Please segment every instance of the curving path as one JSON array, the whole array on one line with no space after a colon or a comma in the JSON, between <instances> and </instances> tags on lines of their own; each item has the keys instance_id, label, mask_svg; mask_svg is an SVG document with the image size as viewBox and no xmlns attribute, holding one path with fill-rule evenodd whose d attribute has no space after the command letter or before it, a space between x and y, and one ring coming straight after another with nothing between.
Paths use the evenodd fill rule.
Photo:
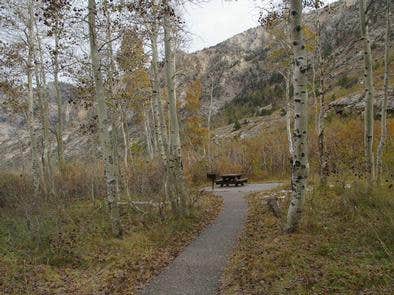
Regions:
<instances>
[{"instance_id":1,"label":"curving path","mask_svg":"<svg viewBox=\"0 0 394 295\"><path fill-rule=\"evenodd\" d=\"M215 221L209 226L188 246L183 251L178 257L143 289L139 294L166 295L175 295L180 294L184 295L191 294L195 295L199 294L204 295L216 294L218 290L222 274L244 224L246 218L247 208L247 202L243 197L253 192L273 189L280 184L276 183L267 183L265 184L250 184L243 187L219 188L214 190L215 194L223 197L224 201L224 206L223 210Z\"/></svg>"}]
</instances>

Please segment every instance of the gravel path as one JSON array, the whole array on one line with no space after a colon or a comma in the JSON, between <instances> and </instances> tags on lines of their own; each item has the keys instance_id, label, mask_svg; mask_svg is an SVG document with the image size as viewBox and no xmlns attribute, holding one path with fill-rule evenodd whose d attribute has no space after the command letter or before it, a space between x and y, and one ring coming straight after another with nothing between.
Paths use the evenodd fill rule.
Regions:
<instances>
[{"instance_id":1,"label":"gravel path","mask_svg":"<svg viewBox=\"0 0 394 295\"><path fill-rule=\"evenodd\" d=\"M213 224L208 227L166 268L143 289L139 294L166 295L175 295L180 294L184 295L191 294L195 295L199 294L204 295L216 294L219 287L219 282L233 248L242 229L245 221L247 210L247 203L244 197L252 192L267 190L272 189L280 184L274 183L267 183L265 184L248 184L243 187L219 188L215 189L215 194L223 197L224 201L224 206L223 210Z\"/></svg>"}]
</instances>

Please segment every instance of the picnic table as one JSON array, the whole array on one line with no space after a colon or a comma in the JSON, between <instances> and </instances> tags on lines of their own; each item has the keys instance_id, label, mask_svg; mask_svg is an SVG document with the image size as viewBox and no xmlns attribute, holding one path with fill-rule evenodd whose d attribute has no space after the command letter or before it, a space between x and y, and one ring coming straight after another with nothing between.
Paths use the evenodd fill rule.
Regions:
<instances>
[{"instance_id":1,"label":"picnic table","mask_svg":"<svg viewBox=\"0 0 394 295\"><path fill-rule=\"evenodd\" d=\"M242 174L238 173L233 173L231 174L225 174L221 175L221 177L215 180L215 183L221 186L221 187L225 186L229 186L232 184L235 186L242 185L242 186L246 183L248 179L242 177Z\"/></svg>"}]
</instances>

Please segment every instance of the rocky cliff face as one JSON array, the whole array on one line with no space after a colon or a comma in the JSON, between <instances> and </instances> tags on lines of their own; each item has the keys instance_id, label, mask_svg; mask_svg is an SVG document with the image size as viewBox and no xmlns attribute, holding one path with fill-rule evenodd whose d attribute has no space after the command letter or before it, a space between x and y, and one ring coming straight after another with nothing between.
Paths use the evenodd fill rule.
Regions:
<instances>
[{"instance_id":1,"label":"rocky cliff face","mask_svg":"<svg viewBox=\"0 0 394 295\"><path fill-rule=\"evenodd\" d=\"M217 111L226 104L243 97L242 103L247 101L248 97L257 92L257 97L252 97L256 101L253 106L260 107L269 104L279 106L283 104L283 92L273 96L258 95L264 87L272 87L272 83L278 83L283 89L283 83L280 78L273 82L276 69L275 65L270 58L270 53L277 48L275 37L261 27L257 27L248 30L212 47L190 54L178 53L178 66L184 74L179 76L179 84L184 86L190 81L198 79L203 83L202 112L207 113L211 87L213 82L213 91L214 111ZM336 86L337 78L343 75L358 76L357 83L362 83L363 71L362 55L359 30L359 12L356 0L348 0L337 2L320 10L320 19L322 30L322 44L324 57L330 60L332 69L327 79L329 90ZM372 20L373 24L370 29L375 60L382 60L384 35L384 1L373 1L371 7ZM314 31L316 12L309 12L304 19L310 31ZM178 96L183 99L185 94L182 90ZM313 47L313 37L309 36L311 45ZM309 55L311 61L313 56ZM392 29L392 38L394 33Z\"/></svg>"},{"instance_id":2,"label":"rocky cliff face","mask_svg":"<svg viewBox=\"0 0 394 295\"><path fill-rule=\"evenodd\" d=\"M212 86L213 87L214 111L218 110L225 104L231 101L236 97L248 91L257 87L261 81L266 79L272 74L265 70L264 64L271 37L262 27L256 27L248 30L212 47L190 54L179 54L178 64L183 73L180 84L187 84L186 81L199 80L203 83L203 110L206 114ZM181 101L184 96L184 92L180 92Z\"/></svg>"}]
</instances>

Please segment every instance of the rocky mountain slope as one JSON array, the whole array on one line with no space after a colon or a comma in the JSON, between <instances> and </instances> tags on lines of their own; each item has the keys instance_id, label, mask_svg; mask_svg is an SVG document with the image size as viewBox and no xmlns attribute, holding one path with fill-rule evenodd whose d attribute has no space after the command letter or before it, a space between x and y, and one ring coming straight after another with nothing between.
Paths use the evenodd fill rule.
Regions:
<instances>
[{"instance_id":1,"label":"rocky mountain slope","mask_svg":"<svg viewBox=\"0 0 394 295\"><path fill-rule=\"evenodd\" d=\"M260 92L264 88L271 88L276 84L283 89L283 80L274 76L277 75L275 63L270 60L272 51L278 47L275 37L262 27L257 27L248 30L216 45L191 54L180 54L178 64L182 71L180 85L188 84L186 81L201 80L204 90L202 100L205 114L209 105L211 88L213 83L213 100L214 110L217 111L225 105L232 102L249 103L253 100L253 107L262 107L268 104L272 104L277 107L283 104L283 91L278 91L274 97ZM323 52L326 58L332 62L329 85L329 90L333 90L337 84L338 78L346 76L355 79L354 83L361 84L363 79L362 50L359 34L359 14L357 1L351 0L337 2L320 10L320 19L322 30L322 36ZM371 9L373 14L371 32L372 45L375 59L382 61L384 34L383 1L373 1ZM306 25L309 31L314 31L316 15L313 11L306 15ZM313 46L313 37L309 36L309 43ZM184 98L184 91L179 96ZM394 30L390 35L394 36ZM313 56L309 55L311 61Z\"/></svg>"}]
</instances>

